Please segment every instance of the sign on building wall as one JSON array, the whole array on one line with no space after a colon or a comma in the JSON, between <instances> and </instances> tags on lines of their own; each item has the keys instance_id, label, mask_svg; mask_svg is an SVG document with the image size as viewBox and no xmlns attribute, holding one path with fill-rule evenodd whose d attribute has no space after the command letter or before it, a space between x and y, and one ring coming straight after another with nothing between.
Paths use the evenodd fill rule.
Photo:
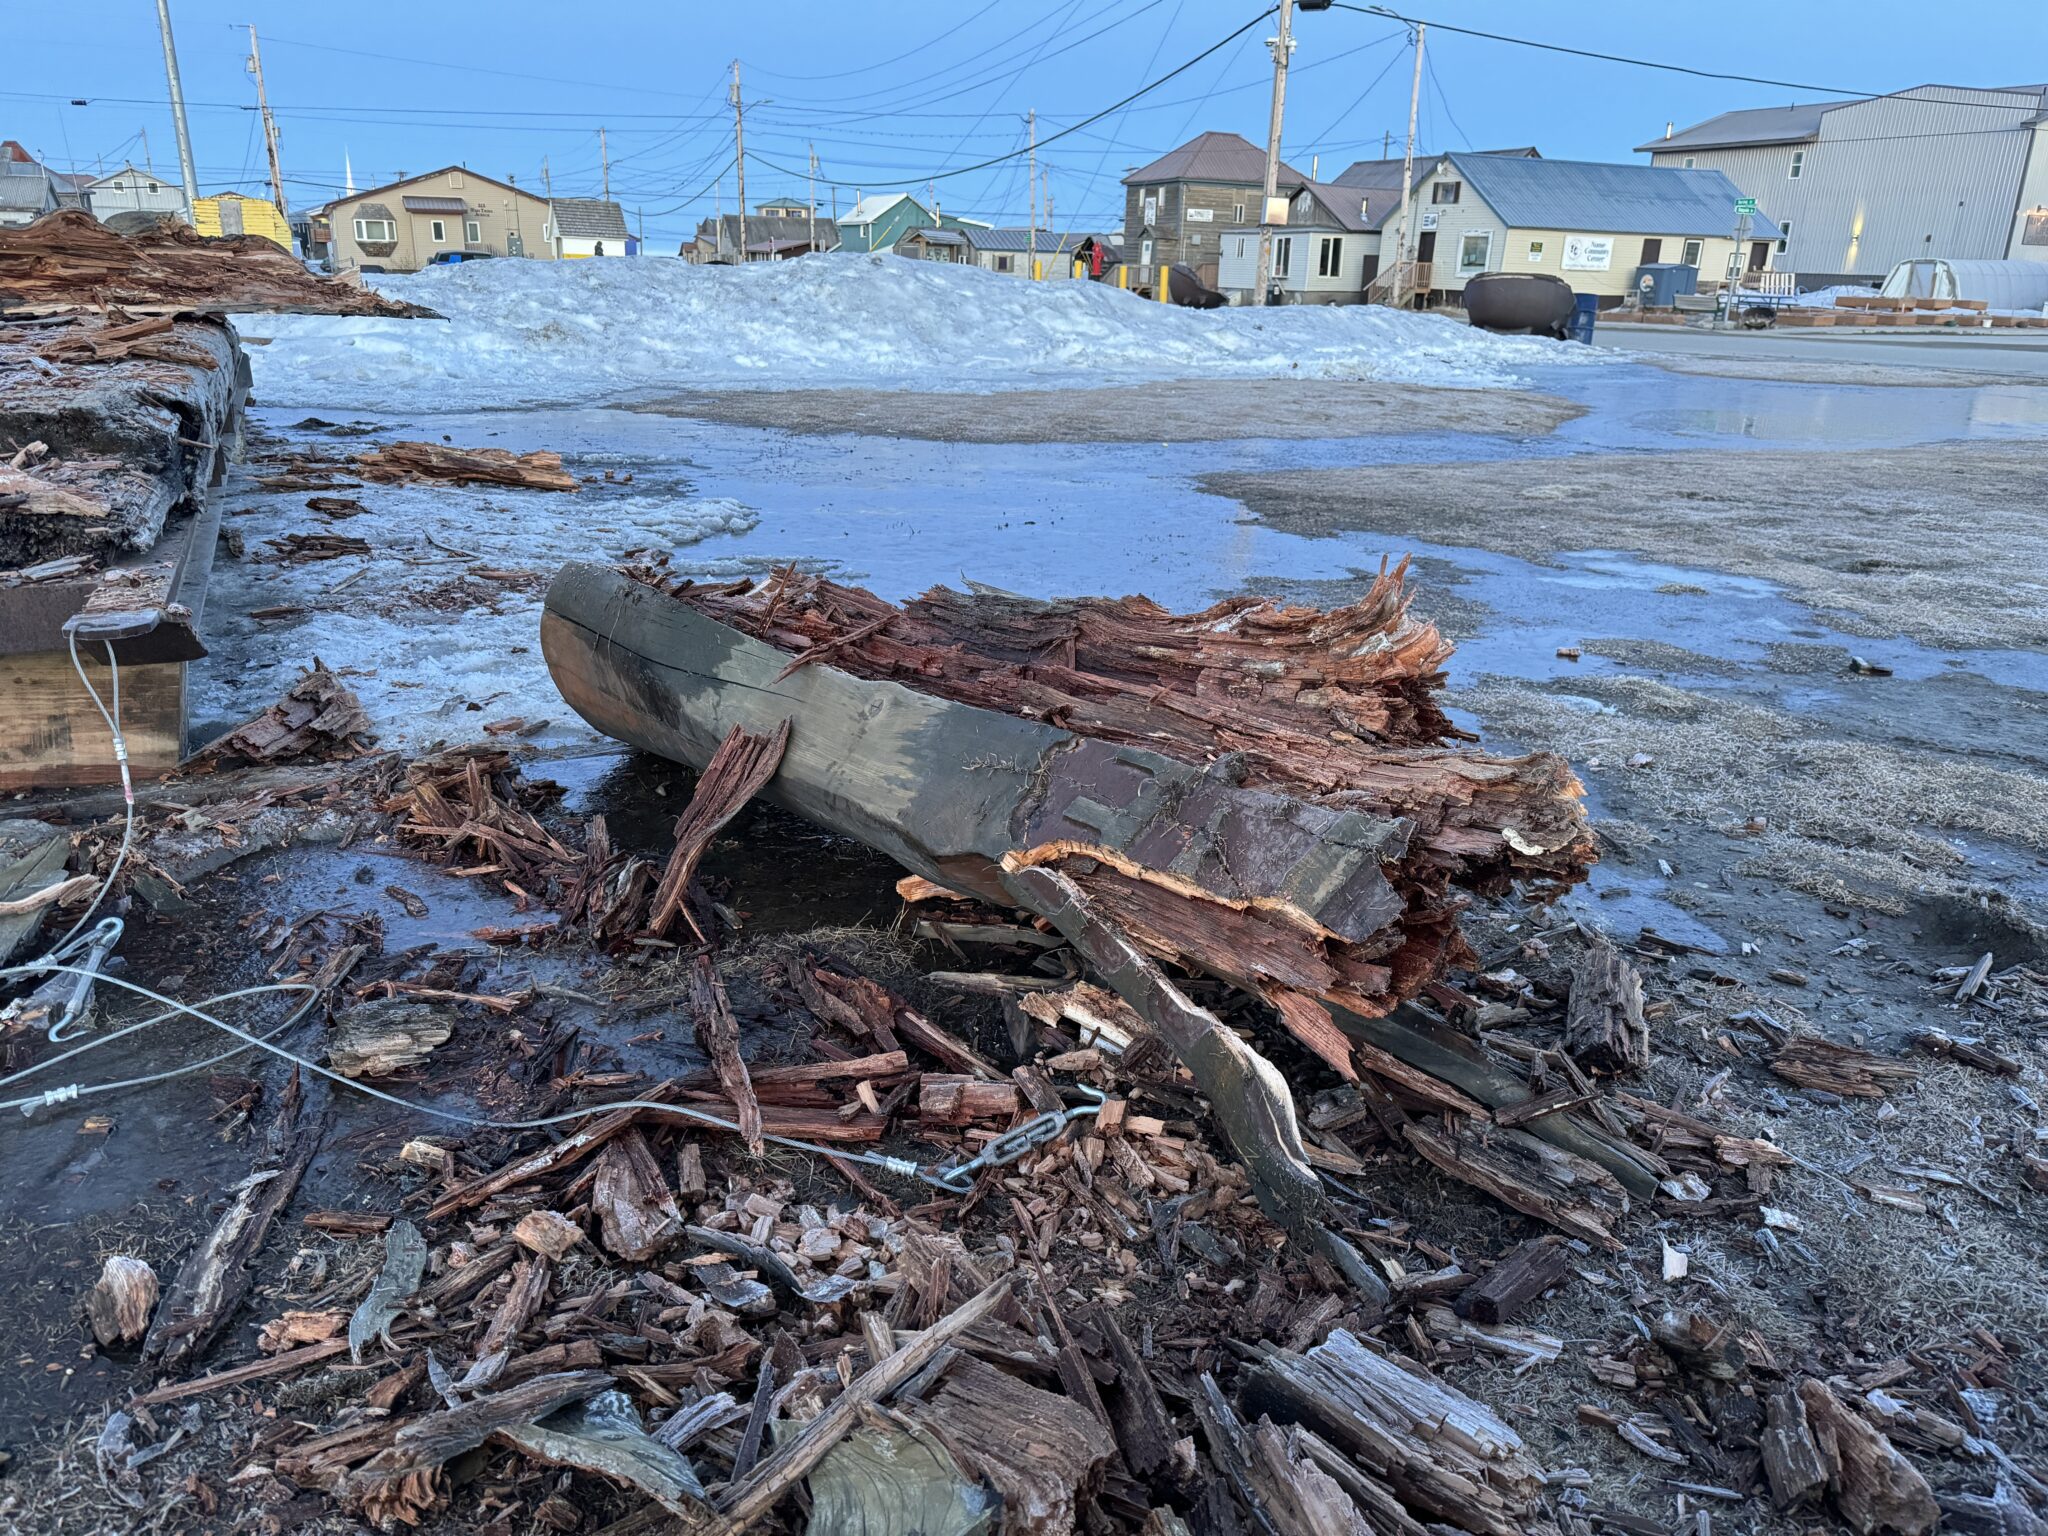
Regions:
<instances>
[{"instance_id":1,"label":"sign on building wall","mask_svg":"<svg viewBox=\"0 0 2048 1536\"><path fill-rule=\"evenodd\" d=\"M1420 217L1420 228L1424 231L1433 231L1437 229L1439 216L1437 211L1433 209L1424 209Z\"/></svg>"},{"instance_id":2,"label":"sign on building wall","mask_svg":"<svg viewBox=\"0 0 2048 1536\"><path fill-rule=\"evenodd\" d=\"M1190 207L1185 210L1185 219L1191 222L1212 222L1215 216L1213 209Z\"/></svg>"},{"instance_id":3,"label":"sign on building wall","mask_svg":"<svg viewBox=\"0 0 2048 1536\"><path fill-rule=\"evenodd\" d=\"M1605 271L1611 268L1613 254L1612 238L1581 235L1566 235L1562 244L1561 265L1564 270Z\"/></svg>"}]
</instances>

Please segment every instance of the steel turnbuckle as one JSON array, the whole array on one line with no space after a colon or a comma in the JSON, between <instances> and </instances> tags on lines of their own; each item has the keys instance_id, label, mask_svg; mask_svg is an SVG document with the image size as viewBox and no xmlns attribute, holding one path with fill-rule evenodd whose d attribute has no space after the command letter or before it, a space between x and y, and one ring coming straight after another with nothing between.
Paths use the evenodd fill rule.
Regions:
<instances>
[{"instance_id":1,"label":"steel turnbuckle","mask_svg":"<svg viewBox=\"0 0 2048 1536\"><path fill-rule=\"evenodd\" d=\"M953 1194L970 1193L975 1177L984 1169L1012 1164L1034 1149L1054 1141L1075 1121L1097 1115L1106 1101L1106 1094L1085 1085L1077 1085L1090 1102L1042 1114L992 1139L975 1158L940 1169L919 1168L917 1176L925 1182Z\"/></svg>"}]
</instances>

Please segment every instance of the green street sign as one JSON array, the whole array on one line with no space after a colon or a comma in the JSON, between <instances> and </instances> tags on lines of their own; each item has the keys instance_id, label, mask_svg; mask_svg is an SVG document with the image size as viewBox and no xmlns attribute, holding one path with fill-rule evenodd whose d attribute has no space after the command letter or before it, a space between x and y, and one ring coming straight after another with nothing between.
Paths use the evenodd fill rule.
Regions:
<instances>
[{"instance_id":1,"label":"green street sign","mask_svg":"<svg viewBox=\"0 0 2048 1536\"><path fill-rule=\"evenodd\" d=\"M1746 197L1737 200L1734 206L1734 210L1738 215L1753 216L1758 212L1758 204L1755 198Z\"/></svg>"}]
</instances>

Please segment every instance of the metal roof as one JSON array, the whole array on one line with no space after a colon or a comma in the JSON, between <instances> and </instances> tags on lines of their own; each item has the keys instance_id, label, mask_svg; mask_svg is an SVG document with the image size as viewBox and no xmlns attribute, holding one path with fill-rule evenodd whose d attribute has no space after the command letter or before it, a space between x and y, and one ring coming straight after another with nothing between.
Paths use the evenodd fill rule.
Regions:
<instances>
[{"instance_id":1,"label":"metal roof","mask_svg":"<svg viewBox=\"0 0 2048 1536\"><path fill-rule=\"evenodd\" d=\"M467 203L463 198L442 196L402 196L401 203L408 212L423 213L446 213L463 214L467 212Z\"/></svg>"},{"instance_id":2,"label":"metal roof","mask_svg":"<svg viewBox=\"0 0 2048 1536\"><path fill-rule=\"evenodd\" d=\"M853 207L839 222L848 225L866 225L871 224L900 202L907 200L917 202L907 192L890 195L875 194L859 199ZM916 204L922 212L923 204Z\"/></svg>"},{"instance_id":3,"label":"metal roof","mask_svg":"<svg viewBox=\"0 0 2048 1536\"><path fill-rule=\"evenodd\" d=\"M1442 157L1504 222L1512 228L1654 235L1720 235L1733 233L1735 201L1743 195L1721 171L1625 164L1534 159L1455 153ZM1762 213L1751 216L1751 235L1757 239L1777 239L1782 231Z\"/></svg>"},{"instance_id":4,"label":"metal roof","mask_svg":"<svg viewBox=\"0 0 2048 1536\"><path fill-rule=\"evenodd\" d=\"M968 241L975 249L991 251L1027 252L1033 248L1032 232L1027 226L970 230L965 232ZM1088 237L1087 233L1069 233L1059 236L1047 228L1036 231L1035 247L1041 254L1054 255L1077 246Z\"/></svg>"},{"instance_id":5,"label":"metal roof","mask_svg":"<svg viewBox=\"0 0 2048 1536\"><path fill-rule=\"evenodd\" d=\"M931 245L944 246L964 246L968 244L967 234L963 231L933 228L918 228L905 233L904 240L917 239Z\"/></svg>"},{"instance_id":6,"label":"metal roof","mask_svg":"<svg viewBox=\"0 0 2048 1536\"><path fill-rule=\"evenodd\" d=\"M1236 133L1210 131L1200 135L1121 179L1125 185L1187 181L1262 187L1265 168L1265 152ZM1308 179L1283 161L1278 166L1279 181L1284 185L1299 185Z\"/></svg>"},{"instance_id":7,"label":"metal roof","mask_svg":"<svg viewBox=\"0 0 2048 1536\"><path fill-rule=\"evenodd\" d=\"M612 200L580 199L554 199L550 205L554 230L558 237L625 240L630 236L620 205Z\"/></svg>"},{"instance_id":8,"label":"metal roof","mask_svg":"<svg viewBox=\"0 0 2048 1536\"><path fill-rule=\"evenodd\" d=\"M1721 114L1671 135L1636 146L1637 153L1656 153L1679 150L1810 142L1818 136L1822 117L1833 108L1853 104L1853 98L1834 101L1732 111Z\"/></svg>"}]
</instances>

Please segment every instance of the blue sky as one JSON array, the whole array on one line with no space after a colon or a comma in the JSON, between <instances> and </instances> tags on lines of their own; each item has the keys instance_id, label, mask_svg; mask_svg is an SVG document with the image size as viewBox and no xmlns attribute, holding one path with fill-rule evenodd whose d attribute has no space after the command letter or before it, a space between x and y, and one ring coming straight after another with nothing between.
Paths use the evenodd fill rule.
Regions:
<instances>
[{"instance_id":1,"label":"blue sky","mask_svg":"<svg viewBox=\"0 0 2048 1536\"><path fill-rule=\"evenodd\" d=\"M747 118L749 203L802 190L808 145L820 156L820 210L849 206L857 190L934 188L945 211L1021 225L1030 202L1022 157L956 177L938 174L1022 149L1032 107L1044 140L1199 54L1258 14L1261 0L783 0L775 5L463 3L250 4L248 0L172 0L202 191L262 191L266 171L241 23L256 22L294 205L336 195L348 156L359 188L453 162L539 189L544 157L557 194L596 195L604 127L614 196L645 225L651 246L669 248L717 205L734 209L729 63L740 59ZM1431 20L1704 68L1865 92L1929 82L1992 85L2048 76L2048 31L2039 0L1992 0L1945 8L1934 24L1918 0L1798 0L1761 25L1755 9L1422 0L1397 8ZM1431 29L1418 148L1536 146L1553 158L1629 160L1633 144L1725 109L1822 98L1817 92L1705 80L1530 50ZM55 165L89 168L143 157L175 175L176 161L153 5L144 0L15 6L0 128ZM1121 222L1120 176L1202 129L1232 130L1263 144L1270 74L1267 21L1124 110L1048 145L1042 155L1058 227L1112 227ZM1285 140L1290 162L1328 175L1405 131L1411 63L1404 27L1384 18L1337 11L1299 16Z\"/></svg>"}]
</instances>

